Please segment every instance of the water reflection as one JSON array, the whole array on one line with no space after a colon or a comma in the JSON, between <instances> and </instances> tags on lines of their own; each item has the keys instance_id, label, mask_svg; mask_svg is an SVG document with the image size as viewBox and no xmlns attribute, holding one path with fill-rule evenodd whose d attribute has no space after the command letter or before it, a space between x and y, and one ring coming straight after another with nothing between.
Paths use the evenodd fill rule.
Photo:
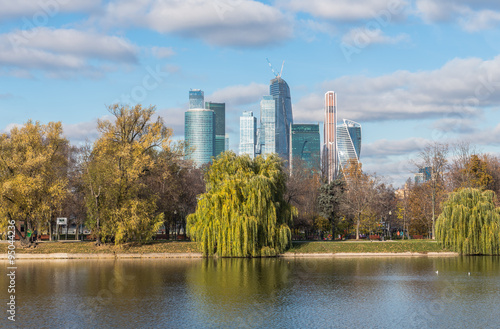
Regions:
<instances>
[{"instance_id":1,"label":"water reflection","mask_svg":"<svg viewBox=\"0 0 500 329\"><path fill-rule=\"evenodd\" d=\"M83 260L17 261L16 294L18 327L65 328L109 327L118 328L182 327L215 328L227 327L240 328L310 327L343 328L363 327L374 328L497 328L497 315L500 310L500 262L498 257L471 257L429 258L414 258L295 259L235 259ZM2 301L7 301L8 276L2 275L0 279ZM2 326L7 322L6 315L1 321Z\"/></svg>"}]
</instances>

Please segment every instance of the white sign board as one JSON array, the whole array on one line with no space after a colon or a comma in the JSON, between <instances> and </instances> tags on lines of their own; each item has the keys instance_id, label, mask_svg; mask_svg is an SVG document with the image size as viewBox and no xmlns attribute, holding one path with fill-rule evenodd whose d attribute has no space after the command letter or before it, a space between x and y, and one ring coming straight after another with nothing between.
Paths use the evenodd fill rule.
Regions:
<instances>
[{"instance_id":1,"label":"white sign board","mask_svg":"<svg viewBox=\"0 0 500 329\"><path fill-rule=\"evenodd\" d=\"M67 218L63 217L59 217L61 218L57 218L57 225L67 225Z\"/></svg>"}]
</instances>

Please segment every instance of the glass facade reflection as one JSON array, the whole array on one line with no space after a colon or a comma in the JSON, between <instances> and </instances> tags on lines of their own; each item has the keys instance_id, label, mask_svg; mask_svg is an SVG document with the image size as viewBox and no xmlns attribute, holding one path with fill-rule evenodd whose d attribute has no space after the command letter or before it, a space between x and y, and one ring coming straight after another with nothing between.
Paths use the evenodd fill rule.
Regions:
<instances>
[{"instance_id":1,"label":"glass facade reflection","mask_svg":"<svg viewBox=\"0 0 500 329\"><path fill-rule=\"evenodd\" d=\"M320 141L319 124L293 124L291 127L291 148L290 165L292 169L295 165L294 162L298 159L302 160L305 166L315 171L320 171Z\"/></svg>"},{"instance_id":2,"label":"glass facade reflection","mask_svg":"<svg viewBox=\"0 0 500 329\"><path fill-rule=\"evenodd\" d=\"M225 103L205 102L205 109L209 109L214 111L215 115L215 151L214 156L218 157L217 156L225 151Z\"/></svg>"},{"instance_id":3,"label":"glass facade reflection","mask_svg":"<svg viewBox=\"0 0 500 329\"><path fill-rule=\"evenodd\" d=\"M189 109L193 109L204 108L204 93L202 90L198 89L191 89L189 92Z\"/></svg>"},{"instance_id":4,"label":"glass facade reflection","mask_svg":"<svg viewBox=\"0 0 500 329\"><path fill-rule=\"evenodd\" d=\"M253 159L255 156L255 148L257 141L257 118L253 116L253 111L245 111L240 118L240 155L247 154Z\"/></svg>"},{"instance_id":5,"label":"glass facade reflection","mask_svg":"<svg viewBox=\"0 0 500 329\"><path fill-rule=\"evenodd\" d=\"M214 111L206 109L199 108L197 109L191 109L185 112L185 139L188 144L189 149L186 152L186 159L193 160L197 167L210 162L215 153L215 115Z\"/></svg>"},{"instance_id":6,"label":"glass facade reflection","mask_svg":"<svg viewBox=\"0 0 500 329\"><path fill-rule=\"evenodd\" d=\"M285 80L284 80L279 76L270 81L270 94L276 101L275 128L275 152L284 159L288 160L289 155L290 135L290 127L293 123L292 107L291 100L290 89Z\"/></svg>"},{"instance_id":7,"label":"glass facade reflection","mask_svg":"<svg viewBox=\"0 0 500 329\"><path fill-rule=\"evenodd\" d=\"M343 170L347 168L350 163L354 162L359 162L361 147L361 126L359 123L349 120L344 119L342 124L337 125L337 138L338 156L340 165Z\"/></svg>"}]
</instances>

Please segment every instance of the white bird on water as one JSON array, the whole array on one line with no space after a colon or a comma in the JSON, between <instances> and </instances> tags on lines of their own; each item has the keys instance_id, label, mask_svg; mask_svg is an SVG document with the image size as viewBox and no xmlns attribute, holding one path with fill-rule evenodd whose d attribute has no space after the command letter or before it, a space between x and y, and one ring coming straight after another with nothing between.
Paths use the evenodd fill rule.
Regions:
<instances>
[{"instance_id":1,"label":"white bird on water","mask_svg":"<svg viewBox=\"0 0 500 329\"><path fill-rule=\"evenodd\" d=\"M472 273L468 272L468 276L472 275L470 274Z\"/></svg>"},{"instance_id":2,"label":"white bird on water","mask_svg":"<svg viewBox=\"0 0 500 329\"><path fill-rule=\"evenodd\" d=\"M438 271L439 273L438 269L435 273L438 275Z\"/></svg>"}]
</instances>

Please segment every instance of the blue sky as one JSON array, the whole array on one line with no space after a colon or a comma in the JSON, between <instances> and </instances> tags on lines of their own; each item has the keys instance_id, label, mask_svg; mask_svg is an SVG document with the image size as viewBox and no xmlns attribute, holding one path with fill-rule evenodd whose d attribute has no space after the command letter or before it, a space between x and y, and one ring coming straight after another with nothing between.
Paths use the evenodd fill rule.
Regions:
<instances>
[{"instance_id":1,"label":"blue sky","mask_svg":"<svg viewBox=\"0 0 500 329\"><path fill-rule=\"evenodd\" d=\"M337 93L339 119L345 118L359 122L363 128L361 159L365 170L384 176L389 183L399 186L415 169L410 162L428 142L468 141L481 151L496 154L500 149L500 2L493 0L335 0L287 0L265 1L239 0L16 0L0 0L0 132L31 119L43 122L62 121L67 138L76 144L96 137L96 119L109 117L106 106L116 102L157 106L157 112L174 131L176 139L183 138L184 112L188 106L189 88L203 89L207 101L226 102L226 125L232 149L238 152L239 118L242 111L250 110L259 115L259 99L268 92L269 82L273 77L266 58L279 70L284 59L283 77L291 88L294 118L295 123L313 123L323 121L323 94L330 89Z\"/></svg>"}]
</instances>

